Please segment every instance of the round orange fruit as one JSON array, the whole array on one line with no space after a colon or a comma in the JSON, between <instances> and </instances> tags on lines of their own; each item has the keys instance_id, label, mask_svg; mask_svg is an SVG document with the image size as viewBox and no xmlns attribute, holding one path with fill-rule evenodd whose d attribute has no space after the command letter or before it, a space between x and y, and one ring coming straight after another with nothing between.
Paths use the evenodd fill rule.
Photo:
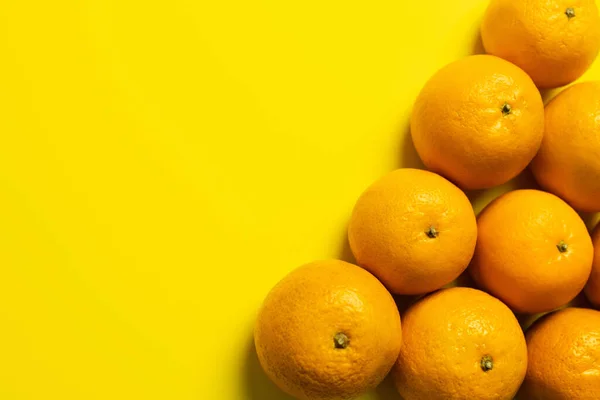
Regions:
<instances>
[{"instance_id":1,"label":"round orange fruit","mask_svg":"<svg viewBox=\"0 0 600 400\"><path fill-rule=\"evenodd\" d=\"M257 320L254 337L259 361L266 373L282 390L299 399L312 400L348 399L356 396L378 385L388 373L396 360L401 344L401 326L399 313L392 297L382 284L372 275L360 267L338 260L313 262L294 270L274 287L265 299Z\"/></svg>"},{"instance_id":2,"label":"round orange fruit","mask_svg":"<svg viewBox=\"0 0 600 400\"><path fill-rule=\"evenodd\" d=\"M468 288L453 288L439 291L424 298L410 308L403 316L403 345L392 375L403 400L462 400L467 399L490 400L512 400L523 380L527 366L527 351L524 335L515 316L501 301L481 291Z\"/></svg>"},{"instance_id":3,"label":"round orange fruit","mask_svg":"<svg viewBox=\"0 0 600 400\"><path fill-rule=\"evenodd\" d=\"M589 280L585 288L585 294L588 299L595 307L600 308L600 224L598 224L594 231L592 235L592 239L594 247L594 259L592 268L592 272L590 276Z\"/></svg>"},{"instance_id":4,"label":"round orange fruit","mask_svg":"<svg viewBox=\"0 0 600 400\"><path fill-rule=\"evenodd\" d=\"M354 208L349 225L348 234L351 249L358 263L379 278L391 292L398 294L422 294L438 289L458 277L467 267L472 257L477 236L475 214L467 197L460 189L439 175L427 171L412 169L399 169L385 176L367 189L359 198Z\"/></svg>"},{"instance_id":5,"label":"round orange fruit","mask_svg":"<svg viewBox=\"0 0 600 400\"><path fill-rule=\"evenodd\" d=\"M526 337L528 348L528 367L526 377L519 395L519 399L528 400L594 400L600 398L600 311L578 308L567 308L548 315L539 320L528 330Z\"/></svg>"},{"instance_id":6,"label":"round orange fruit","mask_svg":"<svg viewBox=\"0 0 600 400\"><path fill-rule=\"evenodd\" d=\"M571 301L583 288L591 272L593 249L590 236L584 223L576 212L566 203L552 194L535 190L517 190L501 196L486 207L478 218L478 237L476 249L470 268L471 274L478 285L503 301L514 310L521 313L537 313L553 310Z\"/></svg>"},{"instance_id":7,"label":"round orange fruit","mask_svg":"<svg viewBox=\"0 0 600 400\"><path fill-rule=\"evenodd\" d=\"M464 189L484 189L503 184L517 175L528 165L538 150L542 140L544 125L544 110L541 95L528 75L518 67L497 57L486 55L476 55L454 62L441 69L428 81L417 98L411 118L411 132L414 145L423 162L429 169L446 177Z\"/></svg>"},{"instance_id":8,"label":"round orange fruit","mask_svg":"<svg viewBox=\"0 0 600 400\"><path fill-rule=\"evenodd\" d=\"M531 169L536 179L543 188L561 197L578 210L589 212L600 212L600 80L573 85L560 94L547 105L545 116L546 125L544 138L539 152L532 163Z\"/></svg>"},{"instance_id":9,"label":"round orange fruit","mask_svg":"<svg viewBox=\"0 0 600 400\"><path fill-rule=\"evenodd\" d=\"M540 88L552 88L562 86L575 81L589 68L600 50L600 18L595 0L492 0L485 14L481 29L482 40L486 52L510 61L526 71Z\"/></svg>"}]
</instances>

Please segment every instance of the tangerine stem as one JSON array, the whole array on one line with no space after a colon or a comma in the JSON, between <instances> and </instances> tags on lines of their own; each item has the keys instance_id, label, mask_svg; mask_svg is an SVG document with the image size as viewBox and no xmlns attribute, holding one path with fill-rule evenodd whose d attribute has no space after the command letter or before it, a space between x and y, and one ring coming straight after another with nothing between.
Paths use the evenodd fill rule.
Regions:
<instances>
[{"instance_id":1,"label":"tangerine stem","mask_svg":"<svg viewBox=\"0 0 600 400\"><path fill-rule=\"evenodd\" d=\"M563 253L567 252L568 248L568 244L561 240L557 246L559 252Z\"/></svg>"},{"instance_id":2,"label":"tangerine stem","mask_svg":"<svg viewBox=\"0 0 600 400\"><path fill-rule=\"evenodd\" d=\"M567 15L568 19L570 19L576 16L574 8L570 7L566 9L565 14Z\"/></svg>"},{"instance_id":3,"label":"tangerine stem","mask_svg":"<svg viewBox=\"0 0 600 400\"><path fill-rule=\"evenodd\" d=\"M439 233L435 228L436 227L430 226L426 233L428 237L434 239L432 238L437 238L437 237Z\"/></svg>"},{"instance_id":4,"label":"tangerine stem","mask_svg":"<svg viewBox=\"0 0 600 400\"><path fill-rule=\"evenodd\" d=\"M348 346L349 342L349 338L343 333L339 332L334 337L334 342L335 348L340 349L344 349Z\"/></svg>"},{"instance_id":5,"label":"tangerine stem","mask_svg":"<svg viewBox=\"0 0 600 400\"><path fill-rule=\"evenodd\" d=\"M493 369L493 360L491 356L490 355L487 355L483 356L480 363L481 367L484 372L487 372Z\"/></svg>"}]
</instances>

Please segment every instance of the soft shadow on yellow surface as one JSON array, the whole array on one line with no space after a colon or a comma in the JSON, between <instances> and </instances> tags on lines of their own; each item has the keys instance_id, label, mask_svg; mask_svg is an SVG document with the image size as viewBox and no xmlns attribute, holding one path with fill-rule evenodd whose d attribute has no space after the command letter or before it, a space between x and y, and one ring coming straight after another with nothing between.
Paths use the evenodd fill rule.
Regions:
<instances>
[{"instance_id":1,"label":"soft shadow on yellow surface","mask_svg":"<svg viewBox=\"0 0 600 400\"><path fill-rule=\"evenodd\" d=\"M347 234L347 227L342 233L341 243L339 256L338 258L343 261L345 261L349 263L356 264L356 261L351 249L350 246Z\"/></svg>"},{"instance_id":2,"label":"soft shadow on yellow surface","mask_svg":"<svg viewBox=\"0 0 600 400\"><path fill-rule=\"evenodd\" d=\"M454 281L450 284L445 286L446 287L458 287L477 288L476 284L467 269Z\"/></svg>"},{"instance_id":3,"label":"soft shadow on yellow surface","mask_svg":"<svg viewBox=\"0 0 600 400\"><path fill-rule=\"evenodd\" d=\"M579 213L581 217L590 231L590 232L594 230L596 226L600 223L600 213L589 213L581 212Z\"/></svg>"},{"instance_id":4,"label":"soft shadow on yellow surface","mask_svg":"<svg viewBox=\"0 0 600 400\"><path fill-rule=\"evenodd\" d=\"M523 189L540 189L540 188L528 167L524 171L512 180L495 188L483 190L469 190L465 192L473 205L474 211L478 214L490 203L495 199L503 194L514 190Z\"/></svg>"},{"instance_id":5,"label":"soft shadow on yellow surface","mask_svg":"<svg viewBox=\"0 0 600 400\"><path fill-rule=\"evenodd\" d=\"M422 297L424 296L420 295L393 295L393 297L395 301L401 316L416 302Z\"/></svg>"},{"instance_id":6,"label":"soft shadow on yellow surface","mask_svg":"<svg viewBox=\"0 0 600 400\"><path fill-rule=\"evenodd\" d=\"M543 101L546 106L561 90L562 89L560 89L541 89L540 92Z\"/></svg>"},{"instance_id":7,"label":"soft shadow on yellow surface","mask_svg":"<svg viewBox=\"0 0 600 400\"><path fill-rule=\"evenodd\" d=\"M431 293L420 295L393 295L394 299L399 310L401 315L402 315L414 304ZM458 278L443 287L442 289L457 287L478 288L469 273L467 268Z\"/></svg>"},{"instance_id":8,"label":"soft shadow on yellow surface","mask_svg":"<svg viewBox=\"0 0 600 400\"><path fill-rule=\"evenodd\" d=\"M486 53L483 44L480 32L477 32L476 38L473 45L473 55L487 54Z\"/></svg>"},{"instance_id":9,"label":"soft shadow on yellow surface","mask_svg":"<svg viewBox=\"0 0 600 400\"><path fill-rule=\"evenodd\" d=\"M552 312L545 312L547 313L529 314L515 314L521 326L525 332L538 321L546 315ZM581 292L570 302L566 305L561 307L557 310L563 309L568 307L589 308L594 308L587 299L583 292Z\"/></svg>"},{"instance_id":10,"label":"soft shadow on yellow surface","mask_svg":"<svg viewBox=\"0 0 600 400\"><path fill-rule=\"evenodd\" d=\"M386 377L386 378L377 388L374 396L374 400L402 400L402 398L397 391L392 378L391 374Z\"/></svg>"},{"instance_id":11,"label":"soft shadow on yellow surface","mask_svg":"<svg viewBox=\"0 0 600 400\"><path fill-rule=\"evenodd\" d=\"M245 399L250 400L294 400L294 398L281 391L266 375L260 365L257 355L253 337L251 337L249 341L244 369L245 369L245 389L246 395Z\"/></svg>"},{"instance_id":12,"label":"soft shadow on yellow surface","mask_svg":"<svg viewBox=\"0 0 600 400\"><path fill-rule=\"evenodd\" d=\"M407 122L405 126L402 130L400 134L402 135L401 145L399 150L400 158L400 163L399 168L407 168L426 169L418 154L414 146L412 139L411 133L410 122Z\"/></svg>"}]
</instances>

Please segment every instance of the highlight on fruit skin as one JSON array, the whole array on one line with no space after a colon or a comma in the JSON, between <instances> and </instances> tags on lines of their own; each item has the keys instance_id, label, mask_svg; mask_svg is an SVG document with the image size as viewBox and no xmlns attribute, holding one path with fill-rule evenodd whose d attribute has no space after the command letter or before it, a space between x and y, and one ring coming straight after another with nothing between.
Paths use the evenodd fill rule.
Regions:
<instances>
[{"instance_id":1,"label":"highlight on fruit skin","mask_svg":"<svg viewBox=\"0 0 600 400\"><path fill-rule=\"evenodd\" d=\"M468 198L459 188L441 176L427 171L405 168L391 172L372 184L358 199L353 210L348 229L349 244L358 264L374 274L392 293L410 295L427 293L438 289L456 279L467 267L474 252L477 235L476 218Z\"/></svg>"},{"instance_id":2,"label":"highlight on fruit skin","mask_svg":"<svg viewBox=\"0 0 600 400\"><path fill-rule=\"evenodd\" d=\"M404 400L460 400L467 399L490 400L512 400L525 376L527 365L527 352L524 335L517 320L509 308L497 299L479 290L467 288L443 289L423 298L409 308L403 315L403 345L392 375L398 390Z\"/></svg>"},{"instance_id":3,"label":"highlight on fruit skin","mask_svg":"<svg viewBox=\"0 0 600 400\"><path fill-rule=\"evenodd\" d=\"M566 308L547 315L538 320L526 333L528 352L528 367L526 377L517 398L527 400L597 399L600 393L600 311L580 308Z\"/></svg>"},{"instance_id":4,"label":"highlight on fruit skin","mask_svg":"<svg viewBox=\"0 0 600 400\"><path fill-rule=\"evenodd\" d=\"M276 284L266 297L259 312L255 327L254 338L258 359L267 376L283 391L301 400L332 400L354 398L376 387L386 376L396 361L402 341L402 333L400 317L396 304L388 291L373 275L358 266L338 260L328 260L309 263L294 270Z\"/></svg>"},{"instance_id":5,"label":"highlight on fruit skin","mask_svg":"<svg viewBox=\"0 0 600 400\"><path fill-rule=\"evenodd\" d=\"M531 170L535 178L542 188L559 196L577 210L587 212L600 212L600 138L598 134L600 128L600 81L589 81L575 84L557 95L545 108L545 134L539 151L531 164Z\"/></svg>"},{"instance_id":6,"label":"highlight on fruit skin","mask_svg":"<svg viewBox=\"0 0 600 400\"><path fill-rule=\"evenodd\" d=\"M536 154L542 142L544 126L544 107L541 95L532 80L522 69L500 58L489 55L475 55L450 63L435 73L423 87L415 102L411 118L411 134L414 146L422 161L429 170L445 177L463 189L473 190L490 188L506 183L524 170Z\"/></svg>"},{"instance_id":7,"label":"highlight on fruit skin","mask_svg":"<svg viewBox=\"0 0 600 400\"><path fill-rule=\"evenodd\" d=\"M573 82L584 74L592 64L600 50L600 17L595 0L491 0L484 16L481 27L481 34L483 45L487 53L503 58L517 65L529 74L539 88L556 88Z\"/></svg>"},{"instance_id":8,"label":"highlight on fruit skin","mask_svg":"<svg viewBox=\"0 0 600 400\"><path fill-rule=\"evenodd\" d=\"M478 286L500 299L516 312L532 314L550 311L565 305L578 295L584 287L592 269L593 249L592 241L585 224L575 210L557 196L537 190L517 190L502 195L487 206L478 216L478 239L473 259L468 270Z\"/></svg>"}]
</instances>

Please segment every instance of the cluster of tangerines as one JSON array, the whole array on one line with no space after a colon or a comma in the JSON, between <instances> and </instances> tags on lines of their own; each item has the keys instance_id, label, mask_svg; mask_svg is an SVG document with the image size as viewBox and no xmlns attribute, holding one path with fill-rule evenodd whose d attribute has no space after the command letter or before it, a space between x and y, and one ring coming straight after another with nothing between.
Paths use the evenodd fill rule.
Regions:
<instances>
[{"instance_id":1,"label":"cluster of tangerines","mask_svg":"<svg viewBox=\"0 0 600 400\"><path fill-rule=\"evenodd\" d=\"M591 237L577 211L600 212L600 82L579 83L563 91L545 107L538 88L554 88L574 82L588 69L600 50L600 17L594 0L491 0L480 31L487 55L471 56L442 68L429 80L416 100L410 124L414 146L428 170L399 169L372 184L357 200L347 233L358 266L337 260L314 262L294 270L272 289L261 308L254 333L259 361L269 377L282 389L296 398L310 400L351 399L378 385L390 371L403 400L470 399L573 400L600 399L600 312L590 308L565 307L583 290L593 307L600 307L600 226ZM500 196L476 216L464 189L485 189L505 183L529 166L542 190L516 190ZM524 333L514 313L525 314L548 313ZM392 294L420 296L401 316ZM447 287L467 269L477 288Z\"/></svg>"}]
</instances>

